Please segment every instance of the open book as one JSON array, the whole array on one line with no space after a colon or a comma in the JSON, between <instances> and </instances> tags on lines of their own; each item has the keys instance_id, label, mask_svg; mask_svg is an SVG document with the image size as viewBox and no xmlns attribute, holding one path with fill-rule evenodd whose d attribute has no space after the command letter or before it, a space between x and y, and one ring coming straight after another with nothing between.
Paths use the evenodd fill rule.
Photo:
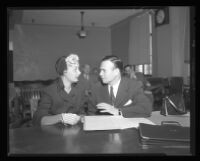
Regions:
<instances>
[{"instance_id":1,"label":"open book","mask_svg":"<svg viewBox=\"0 0 200 161\"><path fill-rule=\"evenodd\" d=\"M145 118L125 118L121 116L111 116L105 115L107 116L100 115L102 116L84 116L83 125L83 129L87 131L94 130L109 130L120 129L133 128L137 128L139 127L139 123L144 123L148 124L155 125L153 122Z\"/></svg>"}]
</instances>

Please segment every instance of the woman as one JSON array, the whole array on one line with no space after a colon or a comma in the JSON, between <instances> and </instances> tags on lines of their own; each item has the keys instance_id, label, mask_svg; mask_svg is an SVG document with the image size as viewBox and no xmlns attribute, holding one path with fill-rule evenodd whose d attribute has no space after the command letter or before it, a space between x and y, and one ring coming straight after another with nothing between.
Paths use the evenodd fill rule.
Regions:
<instances>
[{"instance_id":1,"label":"woman","mask_svg":"<svg viewBox=\"0 0 200 161\"><path fill-rule=\"evenodd\" d=\"M36 125L50 125L55 124L61 122L61 123L73 125L77 123L80 119L79 113L80 114L84 114L84 109L82 109L83 106L85 101L84 98L84 87L79 85L77 82L78 82L78 77L79 77L81 73L79 69L79 58L78 56L74 54L70 54L69 56L63 56L57 60L56 65L56 70L59 75L59 78L55 80L52 84L45 88L41 96L38 107L33 117L33 124Z\"/></svg>"}]
</instances>

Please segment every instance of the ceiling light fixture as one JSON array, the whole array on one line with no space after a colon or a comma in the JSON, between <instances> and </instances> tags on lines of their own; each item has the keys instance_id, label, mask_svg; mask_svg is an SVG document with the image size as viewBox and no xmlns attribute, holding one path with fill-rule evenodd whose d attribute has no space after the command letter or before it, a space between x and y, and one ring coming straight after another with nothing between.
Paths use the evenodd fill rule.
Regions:
<instances>
[{"instance_id":1,"label":"ceiling light fixture","mask_svg":"<svg viewBox=\"0 0 200 161\"><path fill-rule=\"evenodd\" d=\"M81 13L81 28L80 32L79 30L77 34L80 39L81 37L81 39L86 37L87 36L87 32L85 31L83 21L84 11L79 12Z\"/></svg>"}]
</instances>

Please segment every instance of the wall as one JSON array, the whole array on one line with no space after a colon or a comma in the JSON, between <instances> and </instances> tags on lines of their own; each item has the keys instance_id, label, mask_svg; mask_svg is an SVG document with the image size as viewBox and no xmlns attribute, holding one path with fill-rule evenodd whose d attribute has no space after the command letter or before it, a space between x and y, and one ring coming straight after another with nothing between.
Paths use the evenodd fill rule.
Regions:
<instances>
[{"instance_id":1,"label":"wall","mask_svg":"<svg viewBox=\"0 0 200 161\"><path fill-rule=\"evenodd\" d=\"M129 24L129 18L111 27L111 29L105 28L88 28L89 34L87 38L82 40L78 39L75 35L79 28L75 27L42 26L30 25L21 25L15 26L15 30L11 32L14 36L10 35L8 36L14 40L14 80L23 80L27 79L31 80L38 79L47 79L55 77L56 75L54 67L55 61L59 56L74 52L80 55L81 64L88 62L93 66L97 66L101 58L106 55L112 53L123 59L124 65L128 63ZM185 76L189 74L188 68L183 59L184 55L182 46L181 45L182 34L180 22L183 7L170 7L170 23L153 29L153 76Z\"/></svg>"},{"instance_id":2,"label":"wall","mask_svg":"<svg viewBox=\"0 0 200 161\"><path fill-rule=\"evenodd\" d=\"M184 63L184 45L182 44L183 36L183 27L184 11L184 7L169 7L170 20L169 24L166 24L155 28L154 23L154 17L153 20L153 43L152 47L153 53L153 76L158 77L182 76L184 77L189 76L188 65ZM125 63L128 63L128 59L129 59L128 55L129 33L130 18L111 27L111 32L112 50L115 54L122 58Z\"/></svg>"},{"instance_id":3,"label":"wall","mask_svg":"<svg viewBox=\"0 0 200 161\"><path fill-rule=\"evenodd\" d=\"M49 79L57 76L54 68L56 60L62 55L66 55L70 53L77 53L80 57L80 64L89 63L93 67L98 65L103 56L107 55L111 53L110 45L110 29L106 28L87 28L88 32L88 37L84 39L79 39L76 35L77 31L81 28L70 26L50 26L42 25L44 26L36 25L15 25L13 34L14 48L14 81L21 80Z\"/></svg>"},{"instance_id":4,"label":"wall","mask_svg":"<svg viewBox=\"0 0 200 161\"><path fill-rule=\"evenodd\" d=\"M179 76L187 76L187 65L184 63L185 57L190 51L189 52L189 47L190 41L184 41L186 36L187 39L189 39L189 33L187 33L187 32L189 29L186 31L185 24L185 23L189 23L185 17L187 13L185 12L189 12L189 9L190 8L182 7L171 7L171 14L173 17L171 25L172 31L172 58L173 66L172 75ZM187 8L188 10L186 10Z\"/></svg>"},{"instance_id":5,"label":"wall","mask_svg":"<svg viewBox=\"0 0 200 161\"><path fill-rule=\"evenodd\" d=\"M124 65L128 64L128 57L129 41L129 27L130 23L128 19L117 24L112 26L111 29L111 37L112 53L122 59Z\"/></svg>"},{"instance_id":6,"label":"wall","mask_svg":"<svg viewBox=\"0 0 200 161\"><path fill-rule=\"evenodd\" d=\"M155 62L155 60L152 61L155 63L157 63L157 71L156 76L167 77L172 75L172 53L171 38L171 34L170 25L168 24L165 25L157 27L155 31L156 33L156 44L157 62ZM154 55L154 52L153 53Z\"/></svg>"},{"instance_id":7,"label":"wall","mask_svg":"<svg viewBox=\"0 0 200 161\"><path fill-rule=\"evenodd\" d=\"M158 58L153 60L157 67L156 75L159 76L181 76L185 77L189 76L188 67L187 68L188 65L184 63L184 60L185 52L190 52L185 50L185 46L190 44L189 43L189 41L186 41L188 44L184 44L184 38L185 34L183 24L184 26L185 17L184 17L186 9L190 9L187 7L170 7L169 10L170 16L170 20L169 18L170 23L159 27L155 28L155 31L154 36L156 36L155 41L156 44L153 49L153 53L156 53L157 57Z\"/></svg>"}]
</instances>

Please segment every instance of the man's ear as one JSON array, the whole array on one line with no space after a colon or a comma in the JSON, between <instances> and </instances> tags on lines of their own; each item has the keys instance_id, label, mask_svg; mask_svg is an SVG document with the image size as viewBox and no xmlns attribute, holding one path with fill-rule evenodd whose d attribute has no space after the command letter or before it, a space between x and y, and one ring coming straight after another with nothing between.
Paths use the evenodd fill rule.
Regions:
<instances>
[{"instance_id":1,"label":"man's ear","mask_svg":"<svg viewBox=\"0 0 200 161\"><path fill-rule=\"evenodd\" d=\"M119 74L120 72L119 68L115 68L114 72L116 72L116 74Z\"/></svg>"}]
</instances>

